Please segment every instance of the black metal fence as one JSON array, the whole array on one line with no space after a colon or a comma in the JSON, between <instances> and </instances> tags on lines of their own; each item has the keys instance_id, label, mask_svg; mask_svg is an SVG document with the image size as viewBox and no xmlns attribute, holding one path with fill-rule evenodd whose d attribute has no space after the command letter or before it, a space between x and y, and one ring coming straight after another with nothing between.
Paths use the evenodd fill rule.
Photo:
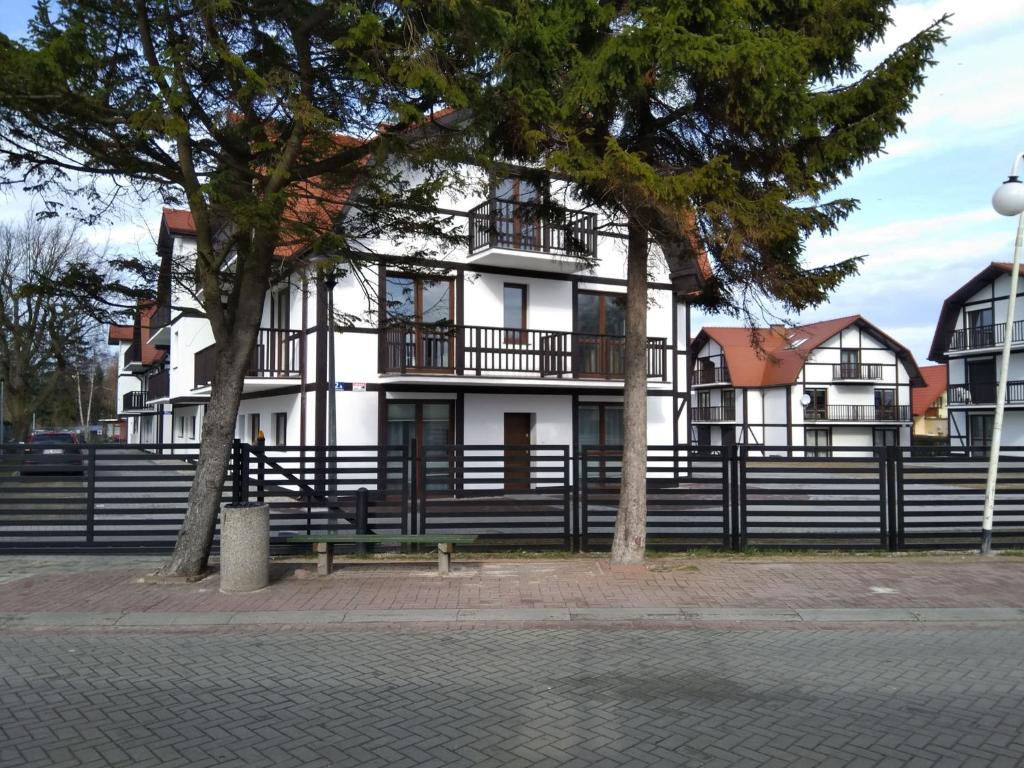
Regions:
<instances>
[{"instance_id":1,"label":"black metal fence","mask_svg":"<svg viewBox=\"0 0 1024 768\"><path fill-rule=\"evenodd\" d=\"M569 446L458 445L420 449L337 446L322 448L251 445L235 442L222 501L259 500L271 506L272 547L281 552L292 533L330 531L346 532L477 533L480 547L597 550L609 547L617 514L621 476L621 449L588 447L574 455ZM829 457L810 456L792 447L738 446L708 449L662 446L648 449L648 543L651 548L827 548L904 550L919 548L970 548L978 545L988 456L935 448L833 447ZM169 551L184 517L199 445L80 445L54 453L33 452L24 446L5 446L0 454L0 552ZM1024 453L1009 451L1002 456L997 490L994 540L999 547L1024 547Z\"/></svg>"}]
</instances>

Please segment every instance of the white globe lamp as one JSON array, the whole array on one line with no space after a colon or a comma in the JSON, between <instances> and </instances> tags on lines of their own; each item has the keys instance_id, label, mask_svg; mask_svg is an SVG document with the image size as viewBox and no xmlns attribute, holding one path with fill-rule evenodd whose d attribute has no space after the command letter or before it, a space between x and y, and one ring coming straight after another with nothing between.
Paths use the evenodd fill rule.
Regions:
<instances>
[{"instance_id":1,"label":"white globe lamp","mask_svg":"<svg viewBox=\"0 0 1024 768\"><path fill-rule=\"evenodd\" d=\"M1024 184L1017 175L1011 175L1004 183L999 186L993 195L992 200L993 208L1000 214L1004 216L1016 216L1024 212Z\"/></svg>"}]
</instances>

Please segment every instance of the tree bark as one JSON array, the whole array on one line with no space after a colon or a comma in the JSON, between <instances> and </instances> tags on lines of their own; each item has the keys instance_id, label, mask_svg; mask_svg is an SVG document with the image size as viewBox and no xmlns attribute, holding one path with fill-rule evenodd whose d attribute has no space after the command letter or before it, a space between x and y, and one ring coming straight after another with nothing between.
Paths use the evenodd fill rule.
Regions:
<instances>
[{"instance_id":1,"label":"tree bark","mask_svg":"<svg viewBox=\"0 0 1024 768\"><path fill-rule=\"evenodd\" d=\"M647 263L648 241L647 231L634 219L630 219L628 228L627 283L624 353L624 441L621 474L621 491L610 560L614 564L638 564L644 561L646 538L647 401Z\"/></svg>"}]
</instances>

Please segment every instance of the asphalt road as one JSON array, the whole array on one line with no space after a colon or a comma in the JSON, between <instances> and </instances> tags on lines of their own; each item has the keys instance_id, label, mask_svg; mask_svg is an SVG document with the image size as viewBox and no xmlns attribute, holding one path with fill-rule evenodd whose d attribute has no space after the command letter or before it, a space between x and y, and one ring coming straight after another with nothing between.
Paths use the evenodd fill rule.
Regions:
<instances>
[{"instance_id":1,"label":"asphalt road","mask_svg":"<svg viewBox=\"0 0 1024 768\"><path fill-rule=\"evenodd\" d=\"M109 633L32 632L0 634L0 763L4 766L481 766L801 766L1020 766L1024 760L1024 638L1018 628L780 629L466 629L448 632L425 626L404 631L276 631Z\"/></svg>"}]
</instances>

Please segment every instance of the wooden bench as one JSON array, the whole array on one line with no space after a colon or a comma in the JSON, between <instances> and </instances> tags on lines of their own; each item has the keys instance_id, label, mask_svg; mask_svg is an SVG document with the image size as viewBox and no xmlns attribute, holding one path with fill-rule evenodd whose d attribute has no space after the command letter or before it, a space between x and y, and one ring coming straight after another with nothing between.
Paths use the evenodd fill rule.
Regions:
<instances>
[{"instance_id":1,"label":"wooden bench","mask_svg":"<svg viewBox=\"0 0 1024 768\"><path fill-rule=\"evenodd\" d=\"M334 544L376 544L381 543L404 544L436 544L438 548L438 573L446 576L450 571L451 555L456 544L473 544L477 538L476 534L312 534L290 536L287 543L309 543L314 545L317 556L317 574L328 575L333 567Z\"/></svg>"}]
</instances>

